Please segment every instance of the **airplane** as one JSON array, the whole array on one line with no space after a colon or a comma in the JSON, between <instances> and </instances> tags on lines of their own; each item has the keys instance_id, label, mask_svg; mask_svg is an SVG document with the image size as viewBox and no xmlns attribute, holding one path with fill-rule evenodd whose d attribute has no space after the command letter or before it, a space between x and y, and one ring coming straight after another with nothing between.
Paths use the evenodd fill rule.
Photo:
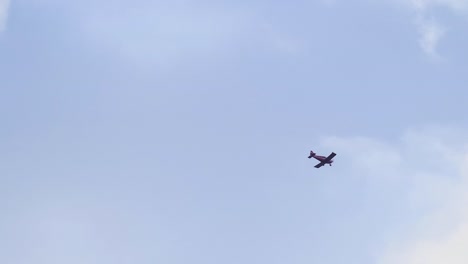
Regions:
<instances>
[{"instance_id":1,"label":"airplane","mask_svg":"<svg viewBox=\"0 0 468 264\"><path fill-rule=\"evenodd\" d=\"M313 157L314 158L321 162L314 166L315 168L319 168L327 164L332 167L333 159L336 155L333 151L328 157L316 155L317 154L312 151L310 151L309 159Z\"/></svg>"}]
</instances>

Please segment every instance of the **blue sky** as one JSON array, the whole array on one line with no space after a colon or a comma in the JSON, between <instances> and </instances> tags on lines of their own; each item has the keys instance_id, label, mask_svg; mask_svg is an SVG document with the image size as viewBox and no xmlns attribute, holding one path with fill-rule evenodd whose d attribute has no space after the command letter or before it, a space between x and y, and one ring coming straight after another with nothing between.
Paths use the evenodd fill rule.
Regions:
<instances>
[{"instance_id":1,"label":"blue sky","mask_svg":"<svg viewBox=\"0 0 468 264\"><path fill-rule=\"evenodd\" d=\"M74 3L50 0L0 0L0 68L2 84L0 88L1 145L0 178L0 208L4 216L0 222L0 260L5 263L168 263L354 263L401 264L466 263L468 256L458 246L468 241L465 201L467 147L465 107L468 98L465 54L467 1L294 1L286 3L262 1L81 1ZM338 153L334 166L316 170L306 156L311 149L321 154Z\"/></svg>"}]
</instances>

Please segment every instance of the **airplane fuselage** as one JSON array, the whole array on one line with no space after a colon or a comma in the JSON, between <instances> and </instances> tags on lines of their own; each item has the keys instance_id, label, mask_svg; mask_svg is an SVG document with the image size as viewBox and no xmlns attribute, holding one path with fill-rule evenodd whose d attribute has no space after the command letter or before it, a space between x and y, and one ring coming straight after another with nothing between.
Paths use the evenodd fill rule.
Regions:
<instances>
[{"instance_id":1,"label":"airplane fuselage","mask_svg":"<svg viewBox=\"0 0 468 264\"><path fill-rule=\"evenodd\" d=\"M317 155L313 156L315 159L321 162L325 160L327 158L324 156L318 156ZM329 164L333 163L333 160L331 160L325 163Z\"/></svg>"}]
</instances>

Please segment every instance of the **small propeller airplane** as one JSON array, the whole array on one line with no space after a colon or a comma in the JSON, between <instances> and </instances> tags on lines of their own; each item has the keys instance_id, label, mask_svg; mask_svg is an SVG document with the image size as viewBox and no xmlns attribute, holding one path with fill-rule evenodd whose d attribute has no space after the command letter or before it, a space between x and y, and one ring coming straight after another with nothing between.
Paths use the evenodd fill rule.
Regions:
<instances>
[{"instance_id":1,"label":"small propeller airplane","mask_svg":"<svg viewBox=\"0 0 468 264\"><path fill-rule=\"evenodd\" d=\"M312 151L310 151L309 159L313 157L314 158L319 161L321 162L314 166L315 168L319 168L327 164L332 167L333 159L336 155L333 151L328 157L316 155L317 154Z\"/></svg>"}]
</instances>

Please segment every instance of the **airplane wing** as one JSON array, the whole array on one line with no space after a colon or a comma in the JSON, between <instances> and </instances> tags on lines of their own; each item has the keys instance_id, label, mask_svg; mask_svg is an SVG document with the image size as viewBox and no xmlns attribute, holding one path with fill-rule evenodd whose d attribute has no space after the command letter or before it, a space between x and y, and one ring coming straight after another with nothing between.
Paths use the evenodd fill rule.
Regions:
<instances>
[{"instance_id":1,"label":"airplane wing","mask_svg":"<svg viewBox=\"0 0 468 264\"><path fill-rule=\"evenodd\" d=\"M328 157L318 164L313 167L318 168L319 168L326 164L328 162L336 156L336 155L333 151Z\"/></svg>"},{"instance_id":2,"label":"airplane wing","mask_svg":"<svg viewBox=\"0 0 468 264\"><path fill-rule=\"evenodd\" d=\"M337 155L333 152L322 162L327 163L328 162L336 156Z\"/></svg>"},{"instance_id":3,"label":"airplane wing","mask_svg":"<svg viewBox=\"0 0 468 264\"><path fill-rule=\"evenodd\" d=\"M323 166L325 163L326 162L321 162L313 167L318 168L319 168Z\"/></svg>"}]
</instances>

